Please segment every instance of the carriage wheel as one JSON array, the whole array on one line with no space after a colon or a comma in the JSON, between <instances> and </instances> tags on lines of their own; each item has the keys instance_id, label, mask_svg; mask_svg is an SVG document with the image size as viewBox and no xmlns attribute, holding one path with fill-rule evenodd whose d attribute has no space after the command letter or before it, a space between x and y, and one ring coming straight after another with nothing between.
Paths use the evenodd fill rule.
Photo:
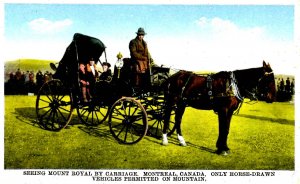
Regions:
<instances>
[{"instance_id":1,"label":"carriage wheel","mask_svg":"<svg viewBox=\"0 0 300 184\"><path fill-rule=\"evenodd\" d=\"M148 123L149 125L148 132L147 134L156 138L160 138L162 137L162 133L164 122L164 116L165 104L163 98L163 96L160 96L155 98L149 99L147 101L147 105ZM172 110L169 123L169 127L167 131L169 137L170 136L171 136L175 130L175 112L176 111Z\"/></svg>"},{"instance_id":2,"label":"carriage wheel","mask_svg":"<svg viewBox=\"0 0 300 184\"><path fill-rule=\"evenodd\" d=\"M146 134L148 126L147 114L144 108L141 103L134 99L129 97L123 97L114 103L110 110L109 118L109 122L110 130L114 138L121 143L128 144L133 144L139 142Z\"/></svg>"},{"instance_id":3,"label":"carriage wheel","mask_svg":"<svg viewBox=\"0 0 300 184\"><path fill-rule=\"evenodd\" d=\"M70 92L59 79L55 79L47 82L41 87L38 93L36 101L36 111L38 122L45 129L54 131L58 131L67 126L71 119L73 110L72 99Z\"/></svg>"},{"instance_id":4,"label":"carriage wheel","mask_svg":"<svg viewBox=\"0 0 300 184\"><path fill-rule=\"evenodd\" d=\"M107 117L108 113L108 106L100 104L100 105L95 102L92 101L86 105L77 107L77 111L80 121L84 124L88 126L93 126L98 125L104 122Z\"/></svg>"}]
</instances>

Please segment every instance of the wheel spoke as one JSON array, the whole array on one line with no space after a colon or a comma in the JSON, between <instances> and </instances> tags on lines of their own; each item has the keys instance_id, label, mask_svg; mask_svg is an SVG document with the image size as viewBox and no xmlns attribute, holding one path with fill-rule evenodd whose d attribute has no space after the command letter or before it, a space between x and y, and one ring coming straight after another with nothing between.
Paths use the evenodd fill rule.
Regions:
<instances>
[{"instance_id":1,"label":"wheel spoke","mask_svg":"<svg viewBox=\"0 0 300 184\"><path fill-rule=\"evenodd\" d=\"M52 113L51 112L51 107L50 109L45 112L45 113L39 116L41 118L42 118L49 113L48 112Z\"/></svg>"},{"instance_id":2,"label":"wheel spoke","mask_svg":"<svg viewBox=\"0 0 300 184\"><path fill-rule=\"evenodd\" d=\"M115 114L123 116L125 118L126 115L122 114L119 109L114 109L118 112ZM115 111L114 110L114 112L115 112Z\"/></svg>"},{"instance_id":3,"label":"wheel spoke","mask_svg":"<svg viewBox=\"0 0 300 184\"><path fill-rule=\"evenodd\" d=\"M95 117L98 124L99 121L99 117L98 119L97 111L95 111Z\"/></svg>"},{"instance_id":4,"label":"wheel spoke","mask_svg":"<svg viewBox=\"0 0 300 184\"><path fill-rule=\"evenodd\" d=\"M56 111L54 108L51 118L52 120L52 129L56 128L55 127L55 121L56 123L55 119L55 115Z\"/></svg>"},{"instance_id":5,"label":"wheel spoke","mask_svg":"<svg viewBox=\"0 0 300 184\"><path fill-rule=\"evenodd\" d=\"M53 113L53 111L51 110L49 115L47 117L47 122L50 122L50 119Z\"/></svg>"},{"instance_id":6,"label":"wheel spoke","mask_svg":"<svg viewBox=\"0 0 300 184\"><path fill-rule=\"evenodd\" d=\"M125 124L121 124L117 126L123 125L123 126L116 136L119 137L119 136L123 131L126 126ZM116 125L115 127L117 127Z\"/></svg>"},{"instance_id":7,"label":"wheel spoke","mask_svg":"<svg viewBox=\"0 0 300 184\"><path fill-rule=\"evenodd\" d=\"M158 136L158 133L159 133L159 128L160 128L160 130L162 130L162 124L161 121L159 121L157 122L156 131L155 135L157 135ZM160 126L160 127L159 127Z\"/></svg>"},{"instance_id":8,"label":"wheel spoke","mask_svg":"<svg viewBox=\"0 0 300 184\"><path fill-rule=\"evenodd\" d=\"M127 125L126 128L124 139L124 141L125 143L127 139L128 127Z\"/></svg>"},{"instance_id":9,"label":"wheel spoke","mask_svg":"<svg viewBox=\"0 0 300 184\"><path fill-rule=\"evenodd\" d=\"M92 124L94 124L94 111L91 111L92 115L91 113L92 119L91 117L92 121Z\"/></svg>"},{"instance_id":10,"label":"wheel spoke","mask_svg":"<svg viewBox=\"0 0 300 184\"><path fill-rule=\"evenodd\" d=\"M62 95L61 96L61 97L56 100L61 101L62 101L62 99L67 95L64 94Z\"/></svg>"},{"instance_id":11,"label":"wheel spoke","mask_svg":"<svg viewBox=\"0 0 300 184\"><path fill-rule=\"evenodd\" d=\"M141 133L138 129L137 131L137 126L134 126L134 124L132 124L131 128L139 135Z\"/></svg>"},{"instance_id":12,"label":"wheel spoke","mask_svg":"<svg viewBox=\"0 0 300 184\"><path fill-rule=\"evenodd\" d=\"M50 108L49 104L48 106L43 107L39 107L38 110L47 109L45 108Z\"/></svg>"},{"instance_id":13,"label":"wheel spoke","mask_svg":"<svg viewBox=\"0 0 300 184\"><path fill-rule=\"evenodd\" d=\"M126 108L124 107L124 103L122 103L122 108L124 112L125 116L127 116ZM129 108L130 108L130 107L129 106Z\"/></svg>"},{"instance_id":14,"label":"wheel spoke","mask_svg":"<svg viewBox=\"0 0 300 184\"><path fill-rule=\"evenodd\" d=\"M48 98L50 101L47 101L41 98L40 97L40 101L46 102L47 103L51 103L52 101Z\"/></svg>"},{"instance_id":15,"label":"wheel spoke","mask_svg":"<svg viewBox=\"0 0 300 184\"><path fill-rule=\"evenodd\" d=\"M132 116L136 113L139 108L137 107L136 106L132 114L130 115Z\"/></svg>"},{"instance_id":16,"label":"wheel spoke","mask_svg":"<svg viewBox=\"0 0 300 184\"><path fill-rule=\"evenodd\" d=\"M131 128L130 129L129 128L130 132L132 142L135 141L134 135Z\"/></svg>"},{"instance_id":17,"label":"wheel spoke","mask_svg":"<svg viewBox=\"0 0 300 184\"><path fill-rule=\"evenodd\" d=\"M58 108L67 112L70 113L71 111L60 106Z\"/></svg>"},{"instance_id":18,"label":"wheel spoke","mask_svg":"<svg viewBox=\"0 0 300 184\"><path fill-rule=\"evenodd\" d=\"M63 117L64 121L68 121L67 120L63 114L60 110L59 107L57 110L62 117Z\"/></svg>"},{"instance_id":19,"label":"wheel spoke","mask_svg":"<svg viewBox=\"0 0 300 184\"><path fill-rule=\"evenodd\" d=\"M81 109L81 113L80 113L83 117L88 111L88 109Z\"/></svg>"},{"instance_id":20,"label":"wheel spoke","mask_svg":"<svg viewBox=\"0 0 300 184\"><path fill-rule=\"evenodd\" d=\"M111 119L114 119L122 121L123 119L116 116L112 116Z\"/></svg>"},{"instance_id":21,"label":"wheel spoke","mask_svg":"<svg viewBox=\"0 0 300 184\"><path fill-rule=\"evenodd\" d=\"M88 122L89 117L90 113L91 112L87 111L88 113L85 119L85 122Z\"/></svg>"}]
</instances>

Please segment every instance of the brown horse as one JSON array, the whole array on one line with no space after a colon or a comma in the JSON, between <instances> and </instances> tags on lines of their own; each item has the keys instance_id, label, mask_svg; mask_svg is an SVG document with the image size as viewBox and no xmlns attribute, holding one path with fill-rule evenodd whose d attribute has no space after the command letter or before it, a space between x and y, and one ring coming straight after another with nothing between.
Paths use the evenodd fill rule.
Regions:
<instances>
[{"instance_id":1,"label":"brown horse","mask_svg":"<svg viewBox=\"0 0 300 184\"><path fill-rule=\"evenodd\" d=\"M164 84L165 90L165 99L166 103L163 133L163 145L168 145L167 132L169 125L170 115L172 110L176 106L175 115L175 128L177 132L179 142L183 146L187 146L181 132L181 122L186 106L190 106L197 109L210 110L214 110L218 116L219 122L219 136L216 145L217 149L216 154L228 155L229 149L227 145L227 139L229 132L231 118L235 110L237 110L245 97L253 96L254 92L261 94L260 99L263 98L266 102L270 103L274 101L276 92L275 87L274 74L269 64L267 64L263 60L263 67L242 70L238 70L231 72L221 72L206 76L202 75L198 75L194 73L185 71L180 71L171 76Z\"/></svg>"}]
</instances>

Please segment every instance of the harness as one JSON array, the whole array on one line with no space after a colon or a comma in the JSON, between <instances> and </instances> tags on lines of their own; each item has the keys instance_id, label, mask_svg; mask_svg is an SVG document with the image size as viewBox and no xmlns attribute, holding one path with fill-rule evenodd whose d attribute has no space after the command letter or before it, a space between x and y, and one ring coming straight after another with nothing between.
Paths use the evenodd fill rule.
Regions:
<instances>
[{"instance_id":1,"label":"harness","mask_svg":"<svg viewBox=\"0 0 300 184\"><path fill-rule=\"evenodd\" d=\"M226 89L224 92L216 94L213 94L213 89L212 83L213 85L213 79L211 74L207 75L206 78L207 79L206 81L207 95L212 99L216 97L224 97L235 96L239 101L243 101L244 99L240 93L235 76L233 72L230 72L230 74L229 78L226 83ZM182 88L181 93L181 97L186 99L188 98L183 96L184 93L187 85L188 85L190 80L193 75L196 75L193 73L191 73L188 78L185 84ZM202 96L204 94L198 94L198 96Z\"/></svg>"},{"instance_id":2,"label":"harness","mask_svg":"<svg viewBox=\"0 0 300 184\"><path fill-rule=\"evenodd\" d=\"M188 79L185 84L182 88L180 97L184 99L185 102L187 98L183 96L183 94L185 91L185 89L189 82L193 74L194 73L191 73L188 78Z\"/></svg>"},{"instance_id":3,"label":"harness","mask_svg":"<svg viewBox=\"0 0 300 184\"><path fill-rule=\"evenodd\" d=\"M187 100L196 100L201 97L201 96L206 95L208 96L211 103L213 104L213 100L214 98L227 97L235 97L241 102L238 108L235 113L236 115L239 111L239 110L241 107L244 99L240 93L240 91L237 85L237 82L235 76L233 72L230 72L229 78L227 79L226 84L226 88L224 92L216 94L213 94L213 76L214 75L210 74L204 77L206 77L206 84L207 94L198 93L196 96L197 97L189 98L184 96L185 91L193 75L197 75L197 74L193 73L190 73L190 74L184 85L181 90L181 97L186 105L188 105ZM202 75L198 75L199 76L204 76Z\"/></svg>"}]
</instances>

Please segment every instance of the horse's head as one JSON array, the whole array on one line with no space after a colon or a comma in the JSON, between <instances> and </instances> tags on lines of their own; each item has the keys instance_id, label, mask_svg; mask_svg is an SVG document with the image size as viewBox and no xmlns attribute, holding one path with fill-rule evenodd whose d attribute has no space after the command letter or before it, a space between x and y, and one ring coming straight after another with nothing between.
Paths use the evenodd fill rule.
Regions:
<instances>
[{"instance_id":1,"label":"horse's head","mask_svg":"<svg viewBox=\"0 0 300 184\"><path fill-rule=\"evenodd\" d=\"M263 75L259 80L257 91L258 89L259 97L263 100L264 100L269 103L271 103L274 101L275 101L276 92L274 75L273 71L269 63L267 65L264 60L263 63L263 68L262 66L263 71Z\"/></svg>"}]
</instances>

